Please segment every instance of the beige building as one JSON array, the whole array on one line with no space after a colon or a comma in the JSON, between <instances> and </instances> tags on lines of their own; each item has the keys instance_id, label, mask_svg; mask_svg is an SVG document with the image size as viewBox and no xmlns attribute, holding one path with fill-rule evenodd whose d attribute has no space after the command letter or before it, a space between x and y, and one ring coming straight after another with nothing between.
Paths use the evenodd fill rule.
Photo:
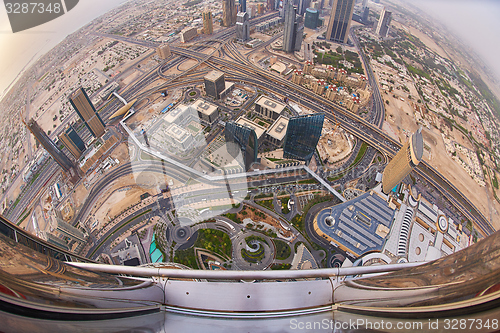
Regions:
<instances>
[{"instance_id":1,"label":"beige building","mask_svg":"<svg viewBox=\"0 0 500 333\"><path fill-rule=\"evenodd\" d=\"M239 125L252 129L256 133L258 144L259 147L265 138L265 135L266 129L262 126L242 116L237 119L236 123Z\"/></svg>"},{"instance_id":2,"label":"beige building","mask_svg":"<svg viewBox=\"0 0 500 333\"><path fill-rule=\"evenodd\" d=\"M279 117L267 131L268 139L269 142L274 145L278 147L282 146L287 130L289 119L285 117L280 115Z\"/></svg>"},{"instance_id":3,"label":"beige building","mask_svg":"<svg viewBox=\"0 0 500 333\"><path fill-rule=\"evenodd\" d=\"M308 60L305 64L303 70L304 74L311 74L312 69L314 68L314 64L313 62Z\"/></svg>"},{"instance_id":4,"label":"beige building","mask_svg":"<svg viewBox=\"0 0 500 333\"><path fill-rule=\"evenodd\" d=\"M212 125L218 117L219 116L218 107L215 105L211 103L205 101L201 99L197 99L191 106L196 110L200 119L209 124Z\"/></svg>"},{"instance_id":5,"label":"beige building","mask_svg":"<svg viewBox=\"0 0 500 333\"><path fill-rule=\"evenodd\" d=\"M171 56L171 52L168 44L164 44L166 45L162 45L157 48L156 51L157 54L160 59L166 59Z\"/></svg>"},{"instance_id":6,"label":"beige building","mask_svg":"<svg viewBox=\"0 0 500 333\"><path fill-rule=\"evenodd\" d=\"M272 100L265 96L261 96L256 102L255 107L255 112L257 113L265 119L275 121L280 115L286 107L286 105L278 101Z\"/></svg>"},{"instance_id":7,"label":"beige building","mask_svg":"<svg viewBox=\"0 0 500 333\"><path fill-rule=\"evenodd\" d=\"M203 12L202 16L203 18L203 30L204 34L212 34L213 32L213 24L212 13L207 11L208 12Z\"/></svg>"},{"instance_id":8,"label":"beige building","mask_svg":"<svg viewBox=\"0 0 500 333\"><path fill-rule=\"evenodd\" d=\"M421 128L416 132L415 132L388 164L384 170L382 180L382 191L387 194L396 186L418 165L422 158L423 154L423 137L422 137Z\"/></svg>"},{"instance_id":9,"label":"beige building","mask_svg":"<svg viewBox=\"0 0 500 333\"><path fill-rule=\"evenodd\" d=\"M197 28L193 27L189 27L184 29L180 32L180 38L182 43L186 43L187 42L193 38L197 36Z\"/></svg>"},{"instance_id":10,"label":"beige building","mask_svg":"<svg viewBox=\"0 0 500 333\"><path fill-rule=\"evenodd\" d=\"M223 0L222 6L223 12L222 21L223 19L223 24L225 27L229 27L235 25L236 21L237 13L237 9L234 0Z\"/></svg>"}]
</instances>

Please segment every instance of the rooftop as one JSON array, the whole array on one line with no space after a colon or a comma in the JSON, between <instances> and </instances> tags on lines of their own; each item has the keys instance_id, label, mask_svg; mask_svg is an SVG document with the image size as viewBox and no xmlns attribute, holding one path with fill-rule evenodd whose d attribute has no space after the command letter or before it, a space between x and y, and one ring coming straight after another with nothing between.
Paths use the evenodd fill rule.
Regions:
<instances>
[{"instance_id":1,"label":"rooftop","mask_svg":"<svg viewBox=\"0 0 500 333\"><path fill-rule=\"evenodd\" d=\"M205 75L204 78L205 79L213 82L218 80L219 79L224 76L224 73L220 71L212 71Z\"/></svg>"},{"instance_id":2,"label":"rooftop","mask_svg":"<svg viewBox=\"0 0 500 333\"><path fill-rule=\"evenodd\" d=\"M272 137L280 141L283 139L286 134L287 129L288 125L289 119L285 117L280 115L278 118L268 130L267 133Z\"/></svg>"},{"instance_id":3,"label":"rooftop","mask_svg":"<svg viewBox=\"0 0 500 333\"><path fill-rule=\"evenodd\" d=\"M211 103L205 101L201 99L197 99L192 105L196 110L206 115L210 115L217 111L217 106Z\"/></svg>"},{"instance_id":4,"label":"rooftop","mask_svg":"<svg viewBox=\"0 0 500 333\"><path fill-rule=\"evenodd\" d=\"M386 237L386 233L381 231L389 231L395 214L395 210L390 208L385 200L373 192L369 192L347 202L320 211L317 217L317 223L319 230L335 243L347 249L352 253L358 256L370 251L381 251Z\"/></svg>"},{"instance_id":5,"label":"rooftop","mask_svg":"<svg viewBox=\"0 0 500 333\"><path fill-rule=\"evenodd\" d=\"M236 123L240 125L245 126L254 130L258 139L263 135L266 130L264 127L257 124L243 117L239 117L236 122Z\"/></svg>"},{"instance_id":6,"label":"rooftop","mask_svg":"<svg viewBox=\"0 0 500 333\"><path fill-rule=\"evenodd\" d=\"M285 109L286 105L280 102L273 100L272 100L265 96L261 96L256 102L256 104L273 111L277 113L280 113Z\"/></svg>"}]
</instances>

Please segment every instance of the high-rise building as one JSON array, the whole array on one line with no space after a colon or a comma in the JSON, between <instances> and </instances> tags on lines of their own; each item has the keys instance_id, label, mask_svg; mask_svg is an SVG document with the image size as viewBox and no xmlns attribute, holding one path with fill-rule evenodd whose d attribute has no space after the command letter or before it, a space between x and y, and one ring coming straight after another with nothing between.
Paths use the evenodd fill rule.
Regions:
<instances>
[{"instance_id":1,"label":"high-rise building","mask_svg":"<svg viewBox=\"0 0 500 333\"><path fill-rule=\"evenodd\" d=\"M84 143L78 134L73 127L69 126L66 130L60 134L59 139L75 158L75 159L79 159L86 148Z\"/></svg>"},{"instance_id":2,"label":"high-rise building","mask_svg":"<svg viewBox=\"0 0 500 333\"><path fill-rule=\"evenodd\" d=\"M252 128L238 124L233 121L227 121L224 131L225 139L229 154L235 158L238 156L241 151L245 165L245 170L249 169L252 163L257 161L258 145L258 141L256 133Z\"/></svg>"},{"instance_id":3,"label":"high-rise building","mask_svg":"<svg viewBox=\"0 0 500 333\"><path fill-rule=\"evenodd\" d=\"M362 19L363 23L366 24L368 23L369 13L370 10L368 6L367 5L364 9Z\"/></svg>"},{"instance_id":4,"label":"high-rise building","mask_svg":"<svg viewBox=\"0 0 500 333\"><path fill-rule=\"evenodd\" d=\"M203 12L202 16L203 18L204 34L212 34L213 32L213 24L212 13L208 11L204 12Z\"/></svg>"},{"instance_id":5,"label":"high-rise building","mask_svg":"<svg viewBox=\"0 0 500 333\"><path fill-rule=\"evenodd\" d=\"M421 128L416 132L414 133L408 141L404 144L400 150L388 164L384 170L382 178L382 191L387 194L394 188L418 165L422 158L423 154L423 137L422 137Z\"/></svg>"},{"instance_id":6,"label":"high-rise building","mask_svg":"<svg viewBox=\"0 0 500 333\"><path fill-rule=\"evenodd\" d=\"M82 86L76 90L69 96L69 100L71 104L83 122L89 130L94 137L99 137L103 135L105 131L105 125L96 110Z\"/></svg>"},{"instance_id":7,"label":"high-rise building","mask_svg":"<svg viewBox=\"0 0 500 333\"><path fill-rule=\"evenodd\" d=\"M363 0L362 3L362 7L363 9L367 7L368 1L369 0Z\"/></svg>"},{"instance_id":8,"label":"high-rise building","mask_svg":"<svg viewBox=\"0 0 500 333\"><path fill-rule=\"evenodd\" d=\"M233 0L223 0L223 6L222 4L223 14L223 18L222 16L224 26L227 27L233 26L236 22L236 16L237 12L236 10L235 1Z\"/></svg>"},{"instance_id":9,"label":"high-rise building","mask_svg":"<svg viewBox=\"0 0 500 333\"><path fill-rule=\"evenodd\" d=\"M204 78L205 91L207 95L215 99L219 99L220 98L220 94L225 88L225 80L224 73L219 71L210 71Z\"/></svg>"},{"instance_id":10,"label":"high-rise building","mask_svg":"<svg viewBox=\"0 0 500 333\"><path fill-rule=\"evenodd\" d=\"M246 4L246 0L239 0L240 6L240 7L239 11L242 12L246 12L247 10Z\"/></svg>"},{"instance_id":11,"label":"high-rise building","mask_svg":"<svg viewBox=\"0 0 500 333\"><path fill-rule=\"evenodd\" d=\"M392 13L391 11L387 11L384 7L380 16L376 30L376 34L377 34L382 37L387 37L388 32L391 21Z\"/></svg>"},{"instance_id":12,"label":"high-rise building","mask_svg":"<svg viewBox=\"0 0 500 333\"><path fill-rule=\"evenodd\" d=\"M26 125L30 131L36 139L45 149L52 157L68 176L73 181L79 177L78 172L78 168L75 163L68 158L56 145L41 128L34 119L30 119Z\"/></svg>"},{"instance_id":13,"label":"high-rise building","mask_svg":"<svg viewBox=\"0 0 500 333\"><path fill-rule=\"evenodd\" d=\"M248 14L245 12L240 12L237 14L236 31L237 39L241 41L246 41L250 39L250 35L249 33L250 27Z\"/></svg>"},{"instance_id":14,"label":"high-rise building","mask_svg":"<svg viewBox=\"0 0 500 333\"><path fill-rule=\"evenodd\" d=\"M318 10L312 8L308 8L307 7L305 16L304 25L305 27L311 29L316 29L318 26L319 13Z\"/></svg>"},{"instance_id":15,"label":"high-rise building","mask_svg":"<svg viewBox=\"0 0 500 333\"><path fill-rule=\"evenodd\" d=\"M275 6L275 2L276 4L275 0L267 0L267 10L270 11L274 11L276 9Z\"/></svg>"},{"instance_id":16,"label":"high-rise building","mask_svg":"<svg viewBox=\"0 0 500 333\"><path fill-rule=\"evenodd\" d=\"M171 52L168 44L163 44L156 49L156 52L160 59L166 59L171 56Z\"/></svg>"},{"instance_id":17,"label":"high-rise building","mask_svg":"<svg viewBox=\"0 0 500 333\"><path fill-rule=\"evenodd\" d=\"M308 7L309 9L310 3L312 1L308 0L299 0L299 5L298 3L297 11L298 15L303 15L305 12Z\"/></svg>"},{"instance_id":18,"label":"high-rise building","mask_svg":"<svg viewBox=\"0 0 500 333\"><path fill-rule=\"evenodd\" d=\"M316 149L316 146L320 138L323 126L324 118L324 113L317 113L315 114L298 116L296 117L292 117L289 121L284 146L283 145L284 158L290 158L305 161L308 163L311 159Z\"/></svg>"},{"instance_id":19,"label":"high-rise building","mask_svg":"<svg viewBox=\"0 0 500 333\"><path fill-rule=\"evenodd\" d=\"M302 41L303 33L303 26L300 25L300 19L297 20L296 9L293 5L293 0L285 0L284 11L285 22L284 23L283 46L283 51L288 53L300 50Z\"/></svg>"},{"instance_id":20,"label":"high-rise building","mask_svg":"<svg viewBox=\"0 0 500 333\"><path fill-rule=\"evenodd\" d=\"M180 38L182 43L185 43L197 36L197 28L195 27L185 27L180 33Z\"/></svg>"},{"instance_id":21,"label":"high-rise building","mask_svg":"<svg viewBox=\"0 0 500 333\"><path fill-rule=\"evenodd\" d=\"M334 0L330 16L330 20L328 25L326 39L329 40L342 43L347 43L348 39L349 31L351 24L353 13L355 0Z\"/></svg>"}]
</instances>

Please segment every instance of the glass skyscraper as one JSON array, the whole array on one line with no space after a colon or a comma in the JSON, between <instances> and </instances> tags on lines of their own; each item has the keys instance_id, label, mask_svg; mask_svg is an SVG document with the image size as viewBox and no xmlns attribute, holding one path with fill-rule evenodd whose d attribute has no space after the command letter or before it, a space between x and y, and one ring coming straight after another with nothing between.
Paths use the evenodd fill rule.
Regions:
<instances>
[{"instance_id":1,"label":"glass skyscraper","mask_svg":"<svg viewBox=\"0 0 500 333\"><path fill-rule=\"evenodd\" d=\"M225 136L225 140L228 148L228 152L235 158L239 155L240 149L244 159L245 165L245 169L248 170L253 162L257 162L258 145L258 141L257 136L254 130L252 129L238 124L233 121L226 122L226 124L224 132Z\"/></svg>"},{"instance_id":2,"label":"glass skyscraper","mask_svg":"<svg viewBox=\"0 0 500 333\"><path fill-rule=\"evenodd\" d=\"M354 0L334 0L331 12L330 19L328 26L327 32L326 39L329 40L342 43L347 43L350 26L354 8Z\"/></svg>"},{"instance_id":3,"label":"glass skyscraper","mask_svg":"<svg viewBox=\"0 0 500 333\"><path fill-rule=\"evenodd\" d=\"M288 125L287 132L283 149L284 154L284 158L290 158L309 162L314 153L322 131L324 119L324 113L318 113L310 115L305 115L291 118Z\"/></svg>"}]
</instances>

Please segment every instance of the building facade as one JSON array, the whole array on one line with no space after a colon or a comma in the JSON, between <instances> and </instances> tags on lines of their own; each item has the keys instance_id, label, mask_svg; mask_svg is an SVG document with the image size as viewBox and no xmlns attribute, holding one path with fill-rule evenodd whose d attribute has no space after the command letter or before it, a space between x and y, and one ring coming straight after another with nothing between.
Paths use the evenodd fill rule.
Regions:
<instances>
[{"instance_id":1,"label":"building facade","mask_svg":"<svg viewBox=\"0 0 500 333\"><path fill-rule=\"evenodd\" d=\"M297 160L305 161L309 163L316 149L316 146L320 138L322 131L324 119L324 113L313 114L300 116L290 118L283 148L284 158L289 158Z\"/></svg>"},{"instance_id":2,"label":"building facade","mask_svg":"<svg viewBox=\"0 0 500 333\"><path fill-rule=\"evenodd\" d=\"M223 0L222 6L223 12L222 21L223 19L223 24L225 27L229 27L235 25L236 21L236 16L237 12L236 10L235 1L233 0Z\"/></svg>"},{"instance_id":3,"label":"building facade","mask_svg":"<svg viewBox=\"0 0 500 333\"><path fill-rule=\"evenodd\" d=\"M38 124L34 119L30 119L30 121L26 125L30 131L36 139L45 149L56 162L70 178L71 182L75 182L75 179L79 179L78 170L77 165L67 157L48 136Z\"/></svg>"},{"instance_id":4,"label":"building facade","mask_svg":"<svg viewBox=\"0 0 500 333\"><path fill-rule=\"evenodd\" d=\"M227 122L224 130L225 140L227 145L228 151L233 158L236 158L241 153L243 157L245 165L245 170L248 170L253 162L257 162L258 142L255 131L249 127L238 124L233 121Z\"/></svg>"},{"instance_id":5,"label":"building facade","mask_svg":"<svg viewBox=\"0 0 500 333\"><path fill-rule=\"evenodd\" d=\"M71 104L79 116L82 121L86 126L94 137L99 137L103 135L105 131L105 125L96 110L82 86L72 93L69 97L70 104Z\"/></svg>"},{"instance_id":6,"label":"building facade","mask_svg":"<svg viewBox=\"0 0 500 333\"><path fill-rule=\"evenodd\" d=\"M180 32L180 38L182 43L185 43L197 36L197 28L193 27L189 27L184 29Z\"/></svg>"},{"instance_id":7,"label":"building facade","mask_svg":"<svg viewBox=\"0 0 500 333\"><path fill-rule=\"evenodd\" d=\"M224 73L222 72L216 71L212 71L204 77L204 81L205 91L207 95L215 99L219 99L220 97L220 93L225 90L225 80Z\"/></svg>"},{"instance_id":8,"label":"building facade","mask_svg":"<svg viewBox=\"0 0 500 333\"><path fill-rule=\"evenodd\" d=\"M239 11L241 12L245 12L247 11L246 0L239 0L240 5L239 8L240 6Z\"/></svg>"},{"instance_id":9,"label":"building facade","mask_svg":"<svg viewBox=\"0 0 500 333\"><path fill-rule=\"evenodd\" d=\"M196 110L198 114L198 116L201 120L210 125L211 125L215 122L219 115L218 107L215 105L211 103L205 101L201 99L197 99L192 105Z\"/></svg>"},{"instance_id":10,"label":"building facade","mask_svg":"<svg viewBox=\"0 0 500 333\"><path fill-rule=\"evenodd\" d=\"M309 8L307 8L306 11L304 25L307 28L312 29L316 29L318 26L319 13L317 9Z\"/></svg>"},{"instance_id":11,"label":"building facade","mask_svg":"<svg viewBox=\"0 0 500 333\"><path fill-rule=\"evenodd\" d=\"M59 137L59 139L75 158L75 159L79 159L86 148L84 143L80 137L74 129L70 125Z\"/></svg>"},{"instance_id":12,"label":"building facade","mask_svg":"<svg viewBox=\"0 0 500 333\"><path fill-rule=\"evenodd\" d=\"M418 165L422 158L423 154L423 137L420 129L414 133L408 141L404 144L400 150L388 164L384 170L382 178L382 191L387 194L394 188Z\"/></svg>"},{"instance_id":13,"label":"building facade","mask_svg":"<svg viewBox=\"0 0 500 333\"><path fill-rule=\"evenodd\" d=\"M250 39L250 30L249 17L247 13L245 12L240 12L237 14L236 31L237 39L241 41L246 41Z\"/></svg>"},{"instance_id":14,"label":"building facade","mask_svg":"<svg viewBox=\"0 0 500 333\"><path fill-rule=\"evenodd\" d=\"M283 45L283 51L289 53L300 50L302 41L303 33L303 25L300 24L300 19L298 19L296 13L296 9L293 4L293 0L285 0L284 9L284 22Z\"/></svg>"},{"instance_id":15,"label":"building facade","mask_svg":"<svg viewBox=\"0 0 500 333\"><path fill-rule=\"evenodd\" d=\"M272 100L265 96L261 96L255 103L255 112L265 119L275 121L280 115L286 107L286 105L280 102Z\"/></svg>"},{"instance_id":16,"label":"building facade","mask_svg":"<svg viewBox=\"0 0 500 333\"><path fill-rule=\"evenodd\" d=\"M203 30L204 34L212 34L213 32L213 24L212 13L208 11L205 12L204 11L202 15L203 19L203 26L204 26Z\"/></svg>"},{"instance_id":17,"label":"building facade","mask_svg":"<svg viewBox=\"0 0 500 333\"><path fill-rule=\"evenodd\" d=\"M168 44L166 44L159 46L156 50L156 52L159 58L162 59L166 59L171 56L171 52Z\"/></svg>"},{"instance_id":18,"label":"building facade","mask_svg":"<svg viewBox=\"0 0 500 333\"><path fill-rule=\"evenodd\" d=\"M326 39L336 42L343 43L347 43L348 39L349 31L351 24L354 7L355 0L334 0L333 3L330 16L330 20L328 25Z\"/></svg>"},{"instance_id":19,"label":"building facade","mask_svg":"<svg viewBox=\"0 0 500 333\"><path fill-rule=\"evenodd\" d=\"M388 32L391 21L392 13L391 11L387 11L384 7L381 14L377 25L376 32L380 37L387 37Z\"/></svg>"}]
</instances>

